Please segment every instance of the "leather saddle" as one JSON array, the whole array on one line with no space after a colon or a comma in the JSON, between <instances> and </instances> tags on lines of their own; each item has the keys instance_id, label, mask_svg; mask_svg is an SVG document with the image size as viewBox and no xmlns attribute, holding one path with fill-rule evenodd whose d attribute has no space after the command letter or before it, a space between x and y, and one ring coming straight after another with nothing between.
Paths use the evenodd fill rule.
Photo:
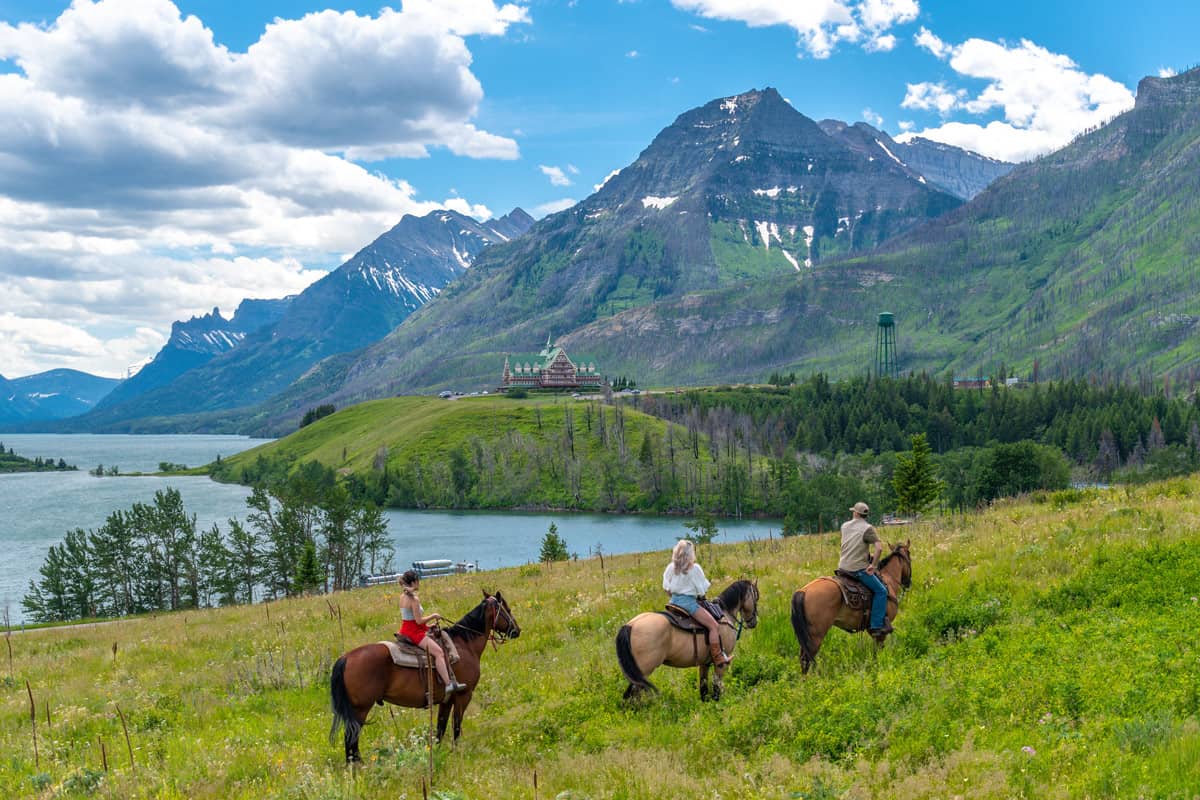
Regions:
<instances>
[{"instance_id":1,"label":"leather saddle","mask_svg":"<svg viewBox=\"0 0 1200 800\"><path fill-rule=\"evenodd\" d=\"M706 634L706 628L697 621L685 609L667 602L665 610L657 612L666 616L673 626L687 632L697 634ZM723 609L718 605L701 598L699 602L718 622L726 615Z\"/></svg>"},{"instance_id":2,"label":"leather saddle","mask_svg":"<svg viewBox=\"0 0 1200 800\"><path fill-rule=\"evenodd\" d=\"M854 575L840 570L835 570L833 578L840 588L844 604L851 609L869 611L872 604L873 592L868 588Z\"/></svg>"},{"instance_id":3,"label":"leather saddle","mask_svg":"<svg viewBox=\"0 0 1200 800\"><path fill-rule=\"evenodd\" d=\"M427 653L421 648L415 645L404 635L396 633L394 641L384 641L378 642L387 647L394 663L397 667L427 669ZM435 641L439 643L446 654L448 663L454 666L459 660L459 655L451 637L443 631L432 629L426 635L435 637Z\"/></svg>"}]
</instances>

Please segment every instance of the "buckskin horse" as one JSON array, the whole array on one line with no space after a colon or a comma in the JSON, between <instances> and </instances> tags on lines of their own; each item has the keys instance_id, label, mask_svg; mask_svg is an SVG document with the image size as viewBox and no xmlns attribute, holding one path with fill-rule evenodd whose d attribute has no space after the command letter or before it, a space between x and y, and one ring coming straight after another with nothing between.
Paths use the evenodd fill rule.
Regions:
<instances>
[{"instance_id":1,"label":"buckskin horse","mask_svg":"<svg viewBox=\"0 0 1200 800\"><path fill-rule=\"evenodd\" d=\"M345 755L348 762L361 761L358 739L371 707L384 702L411 708L427 708L428 675L425 669L396 667L385 644L374 643L358 647L343 655L333 666L330 682L332 707L334 718L330 733L331 742L335 741L338 728L344 726ZM433 679L433 701L439 705L437 739L442 741L452 709L454 717L454 740L460 737L463 716L481 676L481 657L488 643L519 637L520 629L500 591L491 596L485 590L483 600L448 630L459 652L459 660L453 667L456 678L468 687L446 698L443 685Z\"/></svg>"},{"instance_id":2,"label":"buckskin horse","mask_svg":"<svg viewBox=\"0 0 1200 800\"><path fill-rule=\"evenodd\" d=\"M834 577L819 577L794 593L792 599L791 621L799 644L802 671L805 675L815 662L816 656L828 631L835 626L852 633L866 629L869 612L869 598L864 609L855 609L845 603L841 587ZM897 616L899 608L898 601L900 587L907 588L911 585L911 566L910 541L892 546L891 552L881 560L877 568L878 575L887 588L888 594L886 617L889 623Z\"/></svg>"},{"instance_id":3,"label":"buckskin horse","mask_svg":"<svg viewBox=\"0 0 1200 800\"><path fill-rule=\"evenodd\" d=\"M711 663L703 626L696 634L674 627L664 612L643 612L621 628L616 638L616 651L619 664L629 684L624 694L625 699L632 699L647 690L658 691L646 677L661 665L683 668L699 666L699 688L701 700L707 700L709 695L708 672ZM757 624L757 604L759 595L756 581L739 580L722 592L715 602L725 613L718 625L724 653L732 656L742 628L754 628ZM712 700L718 700L723 692L723 676L728 664L715 668L712 684Z\"/></svg>"}]
</instances>

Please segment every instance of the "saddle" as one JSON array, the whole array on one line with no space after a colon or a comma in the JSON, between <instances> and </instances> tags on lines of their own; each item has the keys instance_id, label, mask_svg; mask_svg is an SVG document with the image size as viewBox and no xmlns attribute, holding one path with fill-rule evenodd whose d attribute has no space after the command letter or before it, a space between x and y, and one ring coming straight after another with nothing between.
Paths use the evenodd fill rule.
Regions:
<instances>
[{"instance_id":1,"label":"saddle","mask_svg":"<svg viewBox=\"0 0 1200 800\"><path fill-rule=\"evenodd\" d=\"M860 612L862 618L858 630L868 629L871 607L874 593L855 576L836 568L832 579L839 586L844 604L852 610ZM898 599L888 590L889 599L894 600Z\"/></svg>"},{"instance_id":2,"label":"saddle","mask_svg":"<svg viewBox=\"0 0 1200 800\"><path fill-rule=\"evenodd\" d=\"M695 634L706 634L706 628L697 621L685 609L667 602L664 611L656 612L666 616L673 626L683 631ZM726 616L722 608L717 604L702 598L698 601L718 622Z\"/></svg>"},{"instance_id":3,"label":"saddle","mask_svg":"<svg viewBox=\"0 0 1200 800\"><path fill-rule=\"evenodd\" d=\"M404 668L426 669L429 665L427 652L415 645L404 635L397 633L394 641L382 641L378 643L387 647L395 665ZM452 666L459 661L459 655L451 637L441 629L431 628L426 635L433 637L441 646L446 654L448 664Z\"/></svg>"}]
</instances>

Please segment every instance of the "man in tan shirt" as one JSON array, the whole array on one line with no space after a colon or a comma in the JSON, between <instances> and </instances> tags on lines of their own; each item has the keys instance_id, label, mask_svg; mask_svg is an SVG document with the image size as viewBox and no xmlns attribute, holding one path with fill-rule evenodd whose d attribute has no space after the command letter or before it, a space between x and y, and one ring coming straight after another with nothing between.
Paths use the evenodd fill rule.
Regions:
<instances>
[{"instance_id":1,"label":"man in tan shirt","mask_svg":"<svg viewBox=\"0 0 1200 800\"><path fill-rule=\"evenodd\" d=\"M860 501L850 508L852 519L841 525L841 549L838 570L852 574L873 592L869 632L874 637L879 638L891 632L892 628L886 618L887 599L888 595L886 587L876 574L876 569L882 550L882 544L875 529L866 519L870 509L865 502ZM870 544L875 545L873 558L870 552Z\"/></svg>"}]
</instances>

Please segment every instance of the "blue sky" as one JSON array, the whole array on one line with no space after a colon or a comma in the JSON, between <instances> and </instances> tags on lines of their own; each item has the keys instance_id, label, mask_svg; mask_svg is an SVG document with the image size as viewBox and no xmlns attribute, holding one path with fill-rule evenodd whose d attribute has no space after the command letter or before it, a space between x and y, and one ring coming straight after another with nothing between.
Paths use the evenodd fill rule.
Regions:
<instances>
[{"instance_id":1,"label":"blue sky","mask_svg":"<svg viewBox=\"0 0 1200 800\"><path fill-rule=\"evenodd\" d=\"M968 3L939 0L530 0L413 0L400 4L221 0L0 0L0 103L9 106L0 130L0 297L0 373L10 377L64 365L112 375L160 348L171 321L220 305L227 315L242 296L277 296L298 290L407 214L447 205L480 216L522 206L537 216L585 197L608 173L632 161L659 130L688 108L752 88L775 86L804 115L875 123L893 135L920 133L1015 161L1045 152L1131 104L1138 79L1197 64L1200 4L1193 2Z\"/></svg>"}]
</instances>

